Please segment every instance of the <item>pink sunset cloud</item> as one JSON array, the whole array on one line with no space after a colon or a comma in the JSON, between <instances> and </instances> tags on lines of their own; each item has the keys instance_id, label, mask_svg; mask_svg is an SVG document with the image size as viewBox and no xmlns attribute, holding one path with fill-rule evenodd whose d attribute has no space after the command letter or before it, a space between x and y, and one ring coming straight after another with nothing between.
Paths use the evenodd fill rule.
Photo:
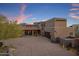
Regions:
<instances>
[{"instance_id":1,"label":"pink sunset cloud","mask_svg":"<svg viewBox=\"0 0 79 59\"><path fill-rule=\"evenodd\" d=\"M76 16L75 15L71 16L73 19L79 19L79 16Z\"/></svg>"},{"instance_id":2,"label":"pink sunset cloud","mask_svg":"<svg viewBox=\"0 0 79 59\"><path fill-rule=\"evenodd\" d=\"M24 13L26 10L26 6L27 8L26 4L21 4L20 13L20 15L16 17L16 19L17 23L21 23L22 22L26 19L31 17L33 15L31 14L26 16Z\"/></svg>"},{"instance_id":3,"label":"pink sunset cloud","mask_svg":"<svg viewBox=\"0 0 79 59\"><path fill-rule=\"evenodd\" d=\"M79 4L74 3L76 4L74 4L73 2L72 7L70 10L69 16L74 19L79 19L79 15L78 17L79 13L78 10L79 12Z\"/></svg>"},{"instance_id":4,"label":"pink sunset cloud","mask_svg":"<svg viewBox=\"0 0 79 59\"><path fill-rule=\"evenodd\" d=\"M77 10L79 10L79 8L71 8L70 11Z\"/></svg>"},{"instance_id":5,"label":"pink sunset cloud","mask_svg":"<svg viewBox=\"0 0 79 59\"><path fill-rule=\"evenodd\" d=\"M72 6L79 6L79 4L77 3L72 3Z\"/></svg>"}]
</instances>

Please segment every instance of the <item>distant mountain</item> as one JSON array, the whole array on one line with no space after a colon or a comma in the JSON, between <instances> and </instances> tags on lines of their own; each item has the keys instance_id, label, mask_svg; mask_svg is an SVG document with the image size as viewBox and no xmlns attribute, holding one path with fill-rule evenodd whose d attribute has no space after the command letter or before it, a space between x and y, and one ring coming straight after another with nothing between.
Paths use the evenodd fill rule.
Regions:
<instances>
[{"instance_id":1,"label":"distant mountain","mask_svg":"<svg viewBox=\"0 0 79 59\"><path fill-rule=\"evenodd\" d=\"M28 24L24 23L19 24L22 26L26 26Z\"/></svg>"}]
</instances>

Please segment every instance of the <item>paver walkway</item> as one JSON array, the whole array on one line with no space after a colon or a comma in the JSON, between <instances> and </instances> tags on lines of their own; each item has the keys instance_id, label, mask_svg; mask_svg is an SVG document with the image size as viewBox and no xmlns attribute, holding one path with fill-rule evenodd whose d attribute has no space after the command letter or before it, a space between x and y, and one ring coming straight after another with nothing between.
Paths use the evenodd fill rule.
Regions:
<instances>
[{"instance_id":1,"label":"paver walkway","mask_svg":"<svg viewBox=\"0 0 79 59\"><path fill-rule=\"evenodd\" d=\"M52 43L48 40L50 39L44 38L46 37L36 36L38 37L32 36L28 36L24 37L21 38L15 39L5 41L4 40L5 44L10 45L12 45L16 47L16 50L14 55L17 56L69 56L76 55L74 53L66 50L67 49L61 48L58 44Z\"/></svg>"}]
</instances>

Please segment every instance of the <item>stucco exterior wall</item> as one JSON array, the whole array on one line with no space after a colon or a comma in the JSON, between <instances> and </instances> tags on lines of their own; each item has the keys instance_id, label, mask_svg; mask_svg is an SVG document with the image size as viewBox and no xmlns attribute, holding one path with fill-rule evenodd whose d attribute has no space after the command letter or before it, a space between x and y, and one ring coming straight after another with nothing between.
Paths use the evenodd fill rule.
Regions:
<instances>
[{"instance_id":1,"label":"stucco exterior wall","mask_svg":"<svg viewBox=\"0 0 79 59\"><path fill-rule=\"evenodd\" d=\"M60 38L66 37L67 34L66 29L66 24L67 26L66 21L62 20L64 21L57 20L59 21L55 21L54 24L54 34L55 38L58 37L62 37Z\"/></svg>"}]
</instances>

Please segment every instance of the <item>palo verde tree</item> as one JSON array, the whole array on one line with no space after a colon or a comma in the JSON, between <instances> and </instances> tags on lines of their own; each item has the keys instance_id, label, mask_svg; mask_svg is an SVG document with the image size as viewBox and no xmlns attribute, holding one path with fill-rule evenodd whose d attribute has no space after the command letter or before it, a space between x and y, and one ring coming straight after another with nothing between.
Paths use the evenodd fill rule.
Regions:
<instances>
[{"instance_id":1,"label":"palo verde tree","mask_svg":"<svg viewBox=\"0 0 79 59\"><path fill-rule=\"evenodd\" d=\"M22 31L22 27L18 24L15 22L9 22L5 16L1 15L0 16L0 40L3 39L14 38L22 36L23 32Z\"/></svg>"}]
</instances>

